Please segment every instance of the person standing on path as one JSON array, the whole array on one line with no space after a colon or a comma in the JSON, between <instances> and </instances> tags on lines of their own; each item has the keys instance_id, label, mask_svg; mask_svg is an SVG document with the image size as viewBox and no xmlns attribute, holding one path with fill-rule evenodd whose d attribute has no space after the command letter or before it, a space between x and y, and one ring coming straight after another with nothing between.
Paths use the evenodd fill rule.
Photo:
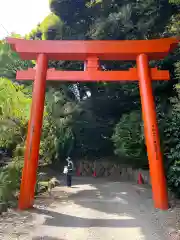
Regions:
<instances>
[{"instance_id":1,"label":"person standing on path","mask_svg":"<svg viewBox=\"0 0 180 240\"><path fill-rule=\"evenodd\" d=\"M71 187L72 183L72 177L74 166L74 165L70 157L69 156L66 160L68 163L66 177L66 183L68 187Z\"/></svg>"}]
</instances>

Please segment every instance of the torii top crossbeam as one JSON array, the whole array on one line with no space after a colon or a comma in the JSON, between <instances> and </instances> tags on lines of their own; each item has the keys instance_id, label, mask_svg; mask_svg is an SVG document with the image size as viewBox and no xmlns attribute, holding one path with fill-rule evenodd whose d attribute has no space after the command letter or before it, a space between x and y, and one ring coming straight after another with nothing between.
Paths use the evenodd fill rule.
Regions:
<instances>
[{"instance_id":1,"label":"torii top crossbeam","mask_svg":"<svg viewBox=\"0 0 180 240\"><path fill-rule=\"evenodd\" d=\"M70 41L62 40L56 41L48 40L44 41L34 40L26 40L20 39L8 38L7 41L12 47L15 51L19 53L21 58L27 60L33 60L37 58L38 54L43 53L50 59L55 60L74 60L85 61L89 57L97 57L101 60L136 60L137 56L142 53L147 54L150 60L160 59L166 57L170 51L174 50L177 47L178 41L176 38L168 38L152 40L130 40L118 41L114 40L110 41L99 41L95 40L89 41Z\"/></svg>"}]
</instances>

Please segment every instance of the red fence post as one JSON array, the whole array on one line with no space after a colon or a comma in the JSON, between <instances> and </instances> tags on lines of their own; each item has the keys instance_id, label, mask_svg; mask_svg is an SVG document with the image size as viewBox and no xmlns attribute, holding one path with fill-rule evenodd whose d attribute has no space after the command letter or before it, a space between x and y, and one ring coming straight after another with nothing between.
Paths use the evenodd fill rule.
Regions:
<instances>
[{"instance_id":1,"label":"red fence post","mask_svg":"<svg viewBox=\"0 0 180 240\"><path fill-rule=\"evenodd\" d=\"M28 128L28 133L26 143L25 157L21 185L19 200L19 209L25 209L29 208L33 206L35 186L36 184L36 178L38 165L39 151L41 133L43 117L44 105L45 97L46 81L46 77L48 64L48 60L46 54L39 54L37 60L37 64L36 73L33 90L33 96L31 110L31 114L29 123Z\"/></svg>"},{"instance_id":2,"label":"red fence post","mask_svg":"<svg viewBox=\"0 0 180 240\"><path fill-rule=\"evenodd\" d=\"M146 143L149 162L150 172L151 178L152 188L154 203L155 208L158 208L164 210L168 210L168 199L166 183L164 170L162 156L160 147L160 143L156 117L155 105L154 101L151 81L150 72L148 64L148 56L144 54L140 54L137 58L137 64L139 79L139 85L141 100L142 108L142 112L144 123L144 127Z\"/></svg>"}]
</instances>

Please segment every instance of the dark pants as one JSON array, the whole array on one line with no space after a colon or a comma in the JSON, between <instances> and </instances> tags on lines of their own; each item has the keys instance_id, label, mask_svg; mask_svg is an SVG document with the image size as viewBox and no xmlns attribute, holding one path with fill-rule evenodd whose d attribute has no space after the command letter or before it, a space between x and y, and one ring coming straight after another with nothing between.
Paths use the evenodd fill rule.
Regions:
<instances>
[{"instance_id":1,"label":"dark pants","mask_svg":"<svg viewBox=\"0 0 180 240\"><path fill-rule=\"evenodd\" d=\"M72 181L72 176L68 174L67 175L67 181L66 179L67 183L67 186L70 187L71 187Z\"/></svg>"}]
</instances>

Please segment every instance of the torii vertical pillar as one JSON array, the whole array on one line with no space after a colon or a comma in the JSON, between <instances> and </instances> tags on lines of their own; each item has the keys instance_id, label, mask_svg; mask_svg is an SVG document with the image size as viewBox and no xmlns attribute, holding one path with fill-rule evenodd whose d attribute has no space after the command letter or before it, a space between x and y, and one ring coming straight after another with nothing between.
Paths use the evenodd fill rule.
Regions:
<instances>
[{"instance_id":1,"label":"torii vertical pillar","mask_svg":"<svg viewBox=\"0 0 180 240\"><path fill-rule=\"evenodd\" d=\"M164 210L168 210L168 196L167 192L165 174L164 172L162 156L160 146L160 142L157 124L155 106L153 95L152 87L152 83L150 75L148 56L144 54L140 54L137 58L137 66L139 78L139 84L141 100L142 108L142 112L144 123L144 128L146 143L149 162L150 171L152 188L154 203L155 208L158 208Z\"/></svg>"},{"instance_id":2,"label":"torii vertical pillar","mask_svg":"<svg viewBox=\"0 0 180 240\"><path fill-rule=\"evenodd\" d=\"M28 128L28 133L26 143L25 155L25 159L22 177L20 193L19 202L19 209L27 209L33 206L35 185L36 185L36 178L38 165L39 151L41 133L43 116L44 104L45 98L46 80L46 76L47 72L48 62L47 58L45 54L39 54L37 59L37 63L36 72L33 90L33 99L31 109L31 114L29 123Z\"/></svg>"}]
</instances>

